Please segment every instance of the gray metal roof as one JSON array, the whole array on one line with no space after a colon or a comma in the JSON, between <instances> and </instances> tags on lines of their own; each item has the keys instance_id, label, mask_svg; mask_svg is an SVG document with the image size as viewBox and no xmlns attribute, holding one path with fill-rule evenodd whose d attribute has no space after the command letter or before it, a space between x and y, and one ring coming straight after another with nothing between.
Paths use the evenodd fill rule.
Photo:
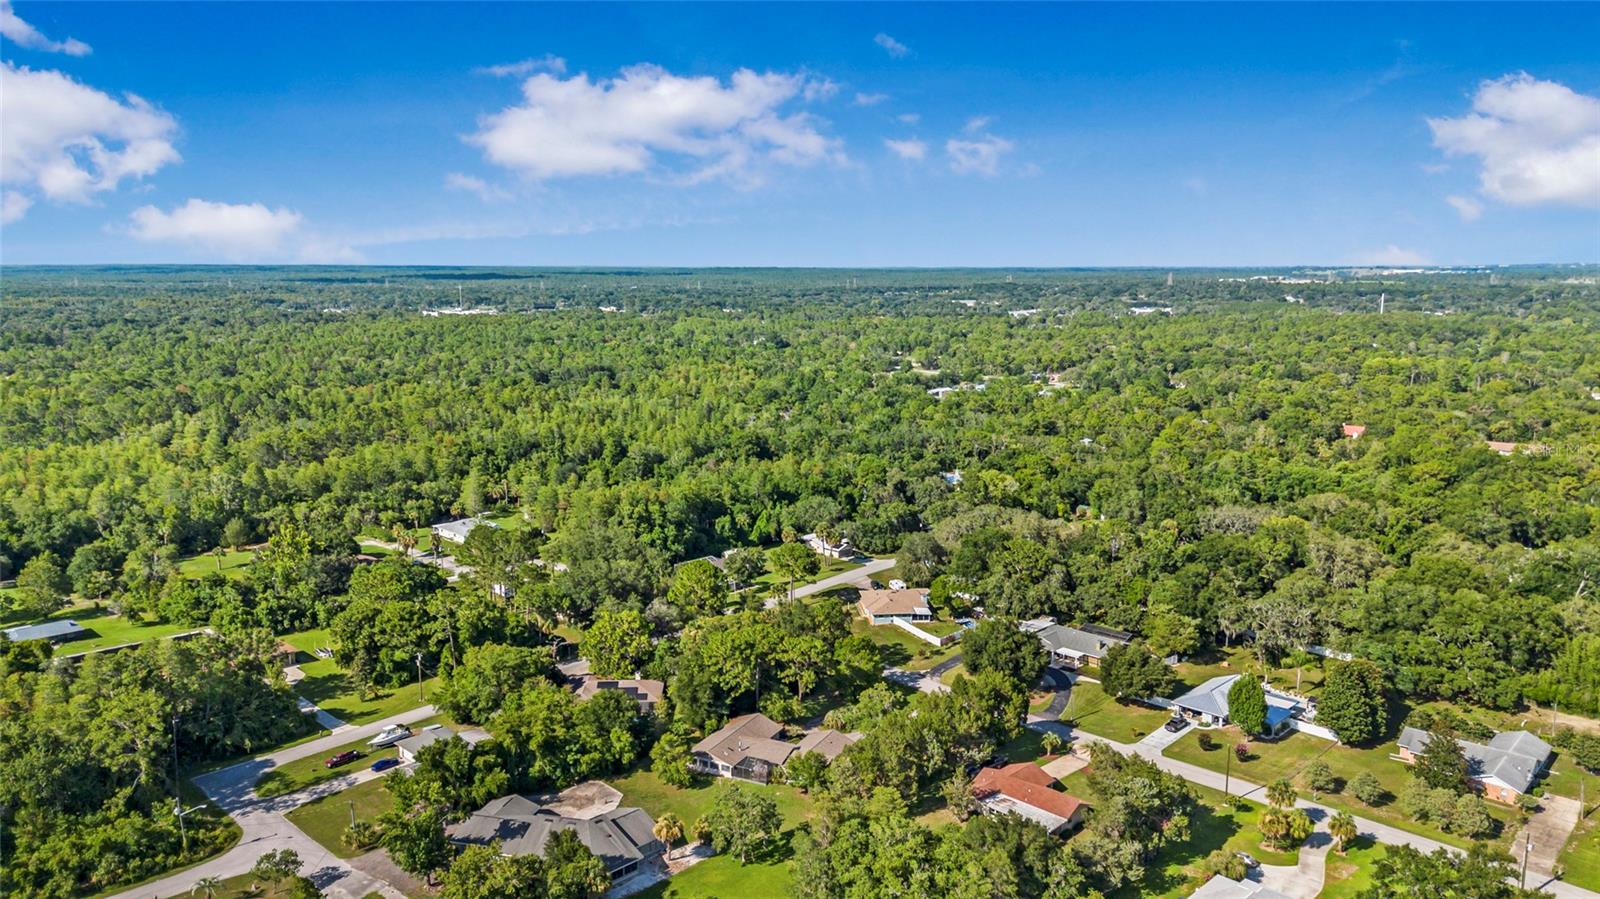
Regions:
<instances>
[{"instance_id":1,"label":"gray metal roof","mask_svg":"<svg viewBox=\"0 0 1600 899\"><path fill-rule=\"evenodd\" d=\"M466 820L447 828L449 839L459 843L487 844L499 839L502 853L509 856L542 855L549 837L560 830L570 830L612 871L660 853L663 849L653 834L654 820L641 809L632 807L618 808L587 819L565 817L521 795L510 795L490 802Z\"/></svg>"},{"instance_id":2,"label":"gray metal roof","mask_svg":"<svg viewBox=\"0 0 1600 899\"><path fill-rule=\"evenodd\" d=\"M397 742L396 747L412 755L416 755L424 748L436 742L455 738L457 734L449 728L442 725L432 725L413 735Z\"/></svg>"},{"instance_id":3,"label":"gray metal roof","mask_svg":"<svg viewBox=\"0 0 1600 899\"><path fill-rule=\"evenodd\" d=\"M37 624L20 626L7 629L2 632L8 640L15 642L40 639L55 640L80 637L88 633L88 630L72 620L59 620Z\"/></svg>"},{"instance_id":4,"label":"gray metal roof","mask_svg":"<svg viewBox=\"0 0 1600 899\"><path fill-rule=\"evenodd\" d=\"M1241 675L1233 674L1214 677L1172 701L1175 706L1194 712L1220 718L1228 718L1228 692ZM1285 718L1289 717L1301 706L1297 700L1266 690L1265 695L1267 707L1267 719L1269 726L1274 726Z\"/></svg>"},{"instance_id":5,"label":"gray metal roof","mask_svg":"<svg viewBox=\"0 0 1600 899\"><path fill-rule=\"evenodd\" d=\"M1284 894L1249 880L1237 881L1217 874L1190 895L1192 899L1289 899Z\"/></svg>"},{"instance_id":6,"label":"gray metal roof","mask_svg":"<svg viewBox=\"0 0 1600 899\"><path fill-rule=\"evenodd\" d=\"M1476 779L1493 778L1523 794L1532 788L1540 773L1548 762L1553 750L1545 741L1526 731L1500 732L1486 745L1459 739L1457 741L1467 761L1469 776ZM1412 727L1405 727L1401 733L1397 744L1415 754L1420 754L1430 742L1431 736L1428 732Z\"/></svg>"}]
</instances>

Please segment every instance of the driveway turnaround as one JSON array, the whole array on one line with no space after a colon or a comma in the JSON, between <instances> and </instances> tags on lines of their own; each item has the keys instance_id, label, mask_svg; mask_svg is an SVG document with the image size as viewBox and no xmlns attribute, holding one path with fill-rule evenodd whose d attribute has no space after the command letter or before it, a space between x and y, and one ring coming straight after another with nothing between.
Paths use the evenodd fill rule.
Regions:
<instances>
[{"instance_id":1,"label":"driveway turnaround","mask_svg":"<svg viewBox=\"0 0 1600 899\"><path fill-rule=\"evenodd\" d=\"M405 899L403 894L390 885L361 872L317 843L284 818L286 811L380 775L367 769L309 787L299 792L263 799L257 797L253 786L266 771L291 761L327 753L349 742L374 736L390 725L414 723L436 715L434 707L427 705L383 719L200 775L193 782L240 826L242 834L238 843L224 854L178 873L116 894L112 899L152 899L189 895L195 881L208 876L224 879L248 873L262 854L281 849L294 850L302 860L301 873L310 878L324 895L338 899L358 899L376 892L388 899Z\"/></svg>"},{"instance_id":2,"label":"driveway turnaround","mask_svg":"<svg viewBox=\"0 0 1600 899\"><path fill-rule=\"evenodd\" d=\"M844 586L864 586L868 584L872 575L891 568L896 564L896 560L891 558L874 558L858 568L828 577L813 583L794 588L794 598L801 598L831 589ZM767 598L765 602L767 608L773 608L788 595L785 593Z\"/></svg>"}]
</instances>

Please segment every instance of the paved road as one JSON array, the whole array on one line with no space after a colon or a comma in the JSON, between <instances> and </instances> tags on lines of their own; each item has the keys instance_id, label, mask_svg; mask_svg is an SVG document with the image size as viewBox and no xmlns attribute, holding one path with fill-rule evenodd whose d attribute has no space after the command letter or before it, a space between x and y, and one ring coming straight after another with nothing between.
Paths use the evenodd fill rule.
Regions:
<instances>
[{"instance_id":1,"label":"paved road","mask_svg":"<svg viewBox=\"0 0 1600 899\"><path fill-rule=\"evenodd\" d=\"M1265 787L1236 778L1227 779L1222 774L1165 756L1153 747L1120 743L1084 734L1074 734L1075 742L1102 742L1125 754L1136 754L1152 761L1161 769L1182 777L1188 781L1222 791L1227 780L1227 793L1265 804ZM1388 845L1408 845L1429 854L1443 847L1453 852L1459 851L1440 842L1383 823L1355 817L1358 833ZM1560 881L1537 883L1530 877L1530 885L1562 899L1600 899L1600 894ZM1296 806L1305 810L1320 828L1336 812L1327 806L1302 799L1297 801Z\"/></svg>"},{"instance_id":2,"label":"paved road","mask_svg":"<svg viewBox=\"0 0 1600 899\"><path fill-rule=\"evenodd\" d=\"M796 599L839 587L856 585L858 581L865 585L872 575L894 567L896 560L891 558L875 558L855 569L828 577L814 583L795 588L794 593ZM767 598L766 603L767 608L775 607L788 593Z\"/></svg>"},{"instance_id":3,"label":"paved road","mask_svg":"<svg viewBox=\"0 0 1600 899\"><path fill-rule=\"evenodd\" d=\"M238 823L243 833L238 844L222 855L184 871L115 895L112 899L152 899L189 895L193 884L202 877L213 876L224 879L249 872L264 852L288 848L298 853L303 862L301 873L311 878L325 895L339 899L358 899L376 891L389 899L403 899L403 894L389 885L358 871L311 839L286 819L285 813L307 802L379 776L366 768L292 794L262 799L255 796L254 785L266 771L295 760L325 754L346 743L369 738L392 724L411 724L437 714L430 704L365 725L348 729L196 777L193 782Z\"/></svg>"}]
</instances>

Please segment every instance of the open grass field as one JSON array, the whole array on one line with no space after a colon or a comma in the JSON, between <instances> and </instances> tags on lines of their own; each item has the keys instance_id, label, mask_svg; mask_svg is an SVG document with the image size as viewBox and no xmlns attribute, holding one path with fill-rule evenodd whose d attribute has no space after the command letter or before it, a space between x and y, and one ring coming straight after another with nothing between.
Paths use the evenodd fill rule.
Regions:
<instances>
[{"instance_id":1,"label":"open grass field","mask_svg":"<svg viewBox=\"0 0 1600 899\"><path fill-rule=\"evenodd\" d=\"M1088 733L1123 743L1133 743L1164 724L1170 716L1166 711L1136 704L1120 704L1111 699L1101 688L1099 684L1080 681L1072 688L1067 708L1061 717L1064 722Z\"/></svg>"},{"instance_id":2,"label":"open grass field","mask_svg":"<svg viewBox=\"0 0 1600 899\"><path fill-rule=\"evenodd\" d=\"M197 579L213 573L219 573L231 579L242 579L255 555L254 550L242 550L223 554L220 559L220 568L218 557L205 553L179 560L176 573L185 578Z\"/></svg>"},{"instance_id":3,"label":"open grass field","mask_svg":"<svg viewBox=\"0 0 1600 899\"><path fill-rule=\"evenodd\" d=\"M350 823L352 810L357 820L372 821L391 807L392 798L385 785L385 777L406 775L393 774L366 782L306 804L287 813L287 819L321 845L340 858L349 858L362 853L342 845L341 837Z\"/></svg>"},{"instance_id":4,"label":"open grass field","mask_svg":"<svg viewBox=\"0 0 1600 899\"><path fill-rule=\"evenodd\" d=\"M3 623L7 627L70 619L93 632L91 636L61 644L56 651L60 654L72 654L92 651L120 645L165 637L196 629L190 626L129 619L89 603L79 603L41 619L22 616L7 616Z\"/></svg>"},{"instance_id":5,"label":"open grass field","mask_svg":"<svg viewBox=\"0 0 1600 899\"><path fill-rule=\"evenodd\" d=\"M1301 771L1313 761L1322 760L1346 784L1365 771L1374 775L1392 798L1382 805L1368 806L1343 792L1324 794L1314 798L1327 806L1388 824L1462 848L1470 845L1468 840L1445 833L1432 826L1413 821L1401 813L1395 801L1410 781L1410 767L1390 757L1398 748L1389 742L1367 750L1343 746L1303 734L1293 734L1279 741L1251 741L1251 759L1242 763L1233 758L1230 773L1246 781L1265 786L1281 776L1296 781ZM1210 731L1215 747L1208 751L1199 747L1199 732L1191 730L1166 750L1166 756L1220 772L1230 769L1231 747L1244 739L1236 727ZM1490 801L1488 810L1502 825L1500 833L1492 842L1505 847L1515 829L1516 812L1510 808ZM1301 788L1302 795L1313 799L1308 792Z\"/></svg>"},{"instance_id":6,"label":"open grass field","mask_svg":"<svg viewBox=\"0 0 1600 899\"><path fill-rule=\"evenodd\" d=\"M382 689L363 698L349 684L344 671L331 659L318 658L314 653L315 648L331 646L331 638L326 630L310 630L284 636L282 640L300 651L300 667L306 677L294 686L297 693L346 723L361 724L387 717L423 705L439 686L438 677L430 677L424 680L420 688L414 683L399 687Z\"/></svg>"},{"instance_id":7,"label":"open grass field","mask_svg":"<svg viewBox=\"0 0 1600 899\"><path fill-rule=\"evenodd\" d=\"M1593 890L1600 891L1600 811L1594 811L1581 821L1570 837L1558 861L1566 870L1566 881Z\"/></svg>"}]
</instances>

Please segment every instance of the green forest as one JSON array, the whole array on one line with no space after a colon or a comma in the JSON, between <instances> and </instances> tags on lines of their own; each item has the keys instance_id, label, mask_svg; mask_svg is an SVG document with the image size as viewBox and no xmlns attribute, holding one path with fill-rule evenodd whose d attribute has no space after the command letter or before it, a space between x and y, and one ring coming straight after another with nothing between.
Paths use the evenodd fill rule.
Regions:
<instances>
[{"instance_id":1,"label":"green forest","mask_svg":"<svg viewBox=\"0 0 1600 899\"><path fill-rule=\"evenodd\" d=\"M580 632L617 676L639 671L670 683L670 752L745 710L792 722L825 712L855 717L869 736L837 766L832 829L861 842L882 789L936 791L964 752L985 754L1017 729L971 716L1022 700L1002 673L980 671L941 706L919 697L924 716L960 720L950 761L910 746L906 709L869 709L883 659L828 606L730 610L722 585L686 561L745 547L776 548L808 533L847 538L954 614L1091 623L1128 631L1160 656L1244 645L1266 661L1317 645L1372 661L1393 698L1515 711L1531 702L1600 717L1600 292L1594 267L1444 271L550 270L141 267L7 270L0 291L0 581L7 626L100 605L130 618L216 629L228 646L173 642L63 666L17 644L0 661L0 842L13 888L58 896L162 869L118 871L128 858L184 856L171 814L151 816L176 767L225 759L299 735L288 688L266 676L273 635L328 628L340 663L374 690L438 673L456 720L512 720L501 759L513 782L543 788L626 767L653 739L631 724L623 750L563 762L547 757L549 700L505 681L544 683L550 634ZM477 571L450 585L432 568L365 562L360 538L409 542L432 523L485 513L509 524L477 531L458 555ZM1099 833L1104 855L1036 859L1026 877L1084 882L1119 847ZM838 846L808 845L801 860L820 882L865 883ZM202 570L242 547L257 548L238 576L181 577L186 559ZM139 710L137 730L100 735L103 702ZM978 830L959 851L999 852L1017 836ZM229 655L253 660L223 679L204 674Z\"/></svg>"}]
</instances>

